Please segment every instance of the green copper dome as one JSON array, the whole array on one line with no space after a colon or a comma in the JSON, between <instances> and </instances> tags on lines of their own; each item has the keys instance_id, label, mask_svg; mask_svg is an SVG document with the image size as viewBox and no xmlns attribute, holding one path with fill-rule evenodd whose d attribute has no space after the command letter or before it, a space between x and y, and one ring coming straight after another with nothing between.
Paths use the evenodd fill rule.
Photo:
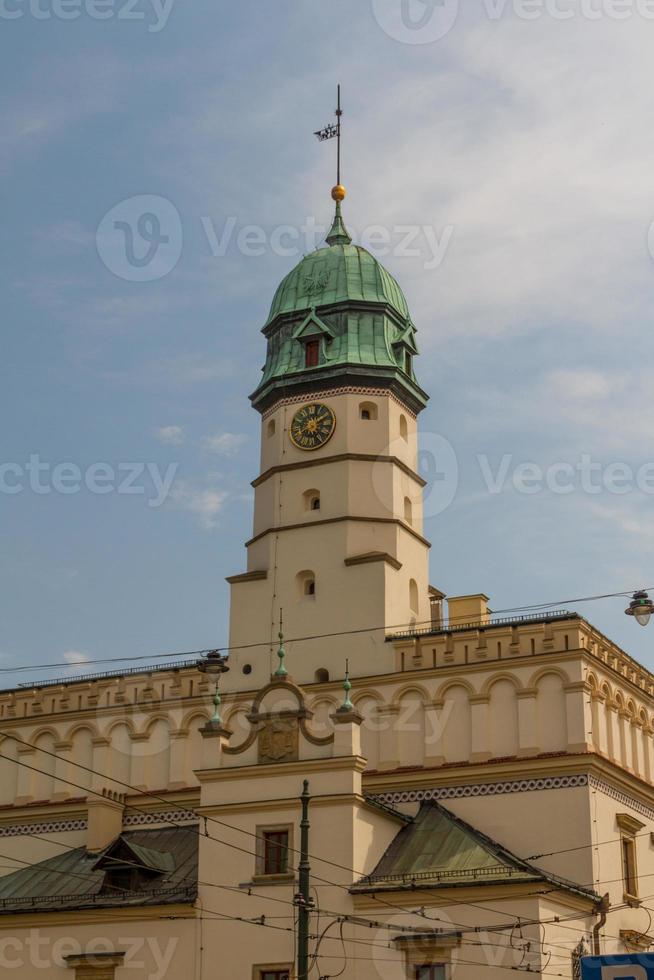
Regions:
<instances>
[{"instance_id":1,"label":"green copper dome","mask_svg":"<svg viewBox=\"0 0 654 980\"><path fill-rule=\"evenodd\" d=\"M263 411L281 397L295 393L333 389L345 385L391 389L417 413L426 403L427 397L417 383L413 368L413 358L418 352L413 324L405 297L398 283L366 249L353 244L343 222L338 202L335 216L325 246L304 257L277 288L263 332L267 339L267 355L260 384L251 397L256 408Z\"/></svg>"},{"instance_id":2,"label":"green copper dome","mask_svg":"<svg viewBox=\"0 0 654 980\"><path fill-rule=\"evenodd\" d=\"M388 304L405 320L409 320L409 309L402 290L394 278L366 249L352 244L337 210L335 221L327 240L329 244L304 257L296 267L286 276L277 289L271 307L267 323L273 321L278 315L307 310L315 306L352 301Z\"/></svg>"}]
</instances>

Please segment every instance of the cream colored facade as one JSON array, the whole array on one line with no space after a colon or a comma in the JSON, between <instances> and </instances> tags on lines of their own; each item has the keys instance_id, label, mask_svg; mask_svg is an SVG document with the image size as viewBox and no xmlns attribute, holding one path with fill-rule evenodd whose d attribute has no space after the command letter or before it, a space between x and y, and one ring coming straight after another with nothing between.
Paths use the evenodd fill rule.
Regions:
<instances>
[{"instance_id":1,"label":"cream colored facade","mask_svg":"<svg viewBox=\"0 0 654 980\"><path fill-rule=\"evenodd\" d=\"M362 383L283 394L261 416L261 469L256 479L253 530L244 571L231 577L230 671L223 680L222 725L211 724L213 684L191 664L52 683L0 693L0 893L5 876L82 848L100 857L119 836L143 828L195 827L198 839L197 898L144 906L126 896L107 907L58 907L59 898L77 894L74 877L53 887L49 911L29 895L0 899L0 970L25 978L192 980L294 977L296 874L267 872L261 844L267 833L289 833L290 867L297 865L301 788L306 778L310 788L310 857L316 909L311 924L312 977L341 975L359 980L416 978L416 966L434 965L428 980L510 979L517 970L574 978L573 953L581 942L607 953L649 948L649 905L654 907L653 676L573 612L497 622L484 595L450 597L446 616L441 593L429 587L429 544L423 536L422 480L418 473L418 420L396 392ZM543 872L537 883L520 878L486 882L480 868L439 875L369 879L389 848L426 802L434 800L476 833ZM311 454L295 448L287 435L295 409L314 400L328 405L337 417L333 437ZM278 676L277 637L280 607L284 612L288 677ZM354 709L342 709L345 660L349 659ZM626 848L635 864L625 873Z\"/></svg>"}]
</instances>

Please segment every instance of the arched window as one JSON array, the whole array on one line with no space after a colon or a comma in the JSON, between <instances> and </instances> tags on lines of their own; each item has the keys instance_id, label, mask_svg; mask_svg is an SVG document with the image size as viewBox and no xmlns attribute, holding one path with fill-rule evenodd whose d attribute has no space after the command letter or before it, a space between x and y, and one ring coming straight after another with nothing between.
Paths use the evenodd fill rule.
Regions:
<instances>
[{"instance_id":1,"label":"arched window","mask_svg":"<svg viewBox=\"0 0 654 980\"><path fill-rule=\"evenodd\" d=\"M378 408L376 404L372 402L362 402L359 406L359 414L361 419L366 421L377 420L378 416Z\"/></svg>"},{"instance_id":2,"label":"arched window","mask_svg":"<svg viewBox=\"0 0 654 980\"><path fill-rule=\"evenodd\" d=\"M310 570L305 570L297 574L298 591L301 597L310 596L315 596L316 592L316 584L315 573Z\"/></svg>"},{"instance_id":3,"label":"arched window","mask_svg":"<svg viewBox=\"0 0 654 980\"><path fill-rule=\"evenodd\" d=\"M407 524L412 524L413 520L412 503L409 497L404 497L404 519Z\"/></svg>"},{"instance_id":4,"label":"arched window","mask_svg":"<svg viewBox=\"0 0 654 980\"><path fill-rule=\"evenodd\" d=\"M276 430L276 424L275 419L269 419L267 426L267 436L270 437L274 435Z\"/></svg>"},{"instance_id":5,"label":"arched window","mask_svg":"<svg viewBox=\"0 0 654 980\"><path fill-rule=\"evenodd\" d=\"M321 506L320 491L316 489L309 489L303 493L304 506L305 510L312 511L319 511Z\"/></svg>"},{"instance_id":6,"label":"arched window","mask_svg":"<svg viewBox=\"0 0 654 980\"><path fill-rule=\"evenodd\" d=\"M330 678L328 669L323 668L319 668L315 673L315 683L328 683Z\"/></svg>"},{"instance_id":7,"label":"arched window","mask_svg":"<svg viewBox=\"0 0 654 980\"><path fill-rule=\"evenodd\" d=\"M409 583L409 603L411 611L417 614L419 610L418 601L418 589L417 582L412 578Z\"/></svg>"},{"instance_id":8,"label":"arched window","mask_svg":"<svg viewBox=\"0 0 654 980\"><path fill-rule=\"evenodd\" d=\"M408 442L408 425L406 417L401 413L399 420L399 429L401 438Z\"/></svg>"}]
</instances>

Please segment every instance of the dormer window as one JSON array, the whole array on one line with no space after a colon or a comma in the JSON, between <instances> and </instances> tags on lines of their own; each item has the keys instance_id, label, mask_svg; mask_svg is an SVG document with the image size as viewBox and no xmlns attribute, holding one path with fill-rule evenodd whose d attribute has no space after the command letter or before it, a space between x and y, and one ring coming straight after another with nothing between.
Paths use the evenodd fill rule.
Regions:
<instances>
[{"instance_id":1,"label":"dormer window","mask_svg":"<svg viewBox=\"0 0 654 980\"><path fill-rule=\"evenodd\" d=\"M305 367L309 368L317 366L319 362L320 344L319 340L310 340L305 343Z\"/></svg>"}]
</instances>

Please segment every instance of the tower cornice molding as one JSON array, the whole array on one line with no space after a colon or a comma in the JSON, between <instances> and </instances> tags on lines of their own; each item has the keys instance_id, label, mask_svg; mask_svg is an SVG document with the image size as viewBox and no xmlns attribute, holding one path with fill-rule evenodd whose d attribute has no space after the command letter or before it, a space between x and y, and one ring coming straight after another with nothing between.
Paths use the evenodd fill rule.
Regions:
<instances>
[{"instance_id":1,"label":"tower cornice molding","mask_svg":"<svg viewBox=\"0 0 654 980\"><path fill-rule=\"evenodd\" d=\"M431 543L408 524L396 518L387 518L351 515L345 515L338 517L284 525L272 526L262 531L245 543L246 548L270 534L277 534L281 532L303 529L304 530L321 526L349 521L367 523L396 525L411 535L428 548L431 548Z\"/></svg>"},{"instance_id":2,"label":"tower cornice molding","mask_svg":"<svg viewBox=\"0 0 654 980\"><path fill-rule=\"evenodd\" d=\"M427 482L398 457L373 454L357 453L344 453L326 456L284 464L280 464L269 468L251 482L251 486L255 489L266 481L279 473L309 468L328 464L348 461L380 463L389 463L394 464L403 472L411 478L422 488L426 486Z\"/></svg>"},{"instance_id":3,"label":"tower cornice molding","mask_svg":"<svg viewBox=\"0 0 654 980\"><path fill-rule=\"evenodd\" d=\"M262 384L250 397L253 407L266 418L270 409L285 404L342 393L355 392L370 394L374 391L380 395L390 395L415 417L425 408L429 396L412 379L402 373L399 367L390 365L371 365L347 363L337 364L326 363L310 370L303 369L270 379ZM366 385L365 379L370 379Z\"/></svg>"}]
</instances>

